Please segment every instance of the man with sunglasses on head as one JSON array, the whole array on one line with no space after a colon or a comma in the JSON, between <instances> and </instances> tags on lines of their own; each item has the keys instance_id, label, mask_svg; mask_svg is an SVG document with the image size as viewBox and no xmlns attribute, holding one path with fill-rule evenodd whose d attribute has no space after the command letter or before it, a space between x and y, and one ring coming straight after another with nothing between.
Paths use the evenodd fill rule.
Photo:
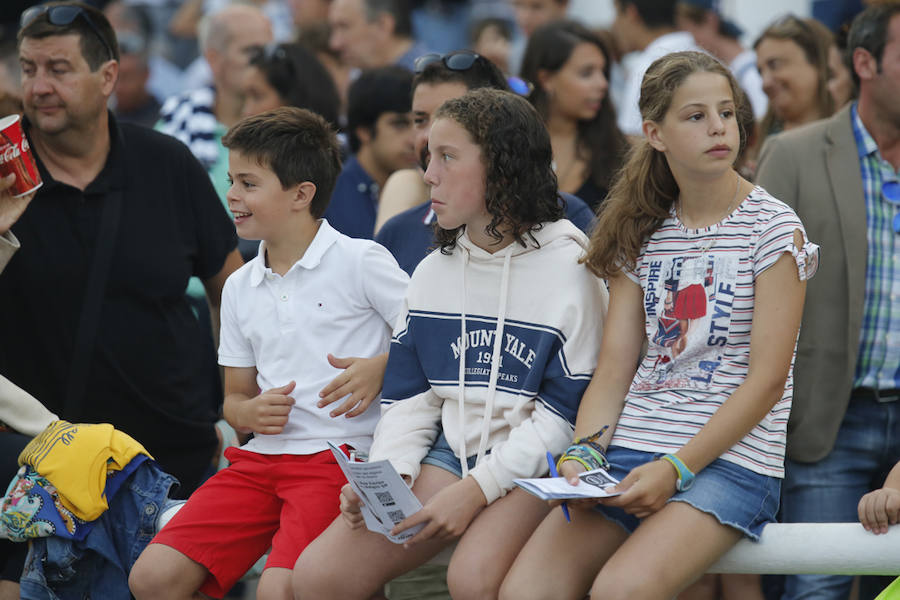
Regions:
<instances>
[{"instance_id":1,"label":"man with sunglasses on head","mask_svg":"<svg viewBox=\"0 0 900 600\"><path fill-rule=\"evenodd\" d=\"M420 168L396 171L387 181L382 192L381 204L391 203L391 194L420 203L390 218L377 230L375 239L390 251L403 269L410 275L418 264L434 246L434 231L435 215L431 208L430 193L422 178L430 157L427 147L433 114L445 101L459 97L471 90L485 87L510 91L511 84L516 93L527 93L527 83L517 78L506 79L495 65L480 55L467 50L461 50L442 55L433 53L421 56L416 62L412 88L412 109L414 133L414 151ZM581 198L561 192L568 219L585 232L589 231L594 216L589 206Z\"/></svg>"},{"instance_id":2,"label":"man with sunglasses on head","mask_svg":"<svg viewBox=\"0 0 900 600\"><path fill-rule=\"evenodd\" d=\"M102 12L79 2L44 4L23 13L18 39L25 118L22 123L44 183L12 229L21 244L0 277L0 326L4 343L0 349L0 372L38 398L61 418L74 422L108 422L141 442L165 470L179 478L181 497L191 493L208 471L218 443L214 428L222 393L208 373L215 369L215 354L202 352L204 332L185 299L184 290L191 274L201 278L216 313L225 278L241 264L235 232L202 167L182 143L146 128L118 122L106 107L117 81L119 52L115 35Z\"/></svg>"},{"instance_id":3,"label":"man with sunglasses on head","mask_svg":"<svg viewBox=\"0 0 900 600\"><path fill-rule=\"evenodd\" d=\"M828 118L768 139L761 153L756 182L797 211L810 237L820 243L824 253L818 274L808 288L794 372L794 396L787 434L785 477L782 490L782 520L789 522L856 522L860 497L880 486L889 470L900 458L900 295L900 184L900 18L900 2L871 6L854 19L848 37L847 54L859 92L858 100ZM849 598L852 580L850 576L801 575L787 577L784 599L814 598L824 600Z\"/></svg>"}]
</instances>

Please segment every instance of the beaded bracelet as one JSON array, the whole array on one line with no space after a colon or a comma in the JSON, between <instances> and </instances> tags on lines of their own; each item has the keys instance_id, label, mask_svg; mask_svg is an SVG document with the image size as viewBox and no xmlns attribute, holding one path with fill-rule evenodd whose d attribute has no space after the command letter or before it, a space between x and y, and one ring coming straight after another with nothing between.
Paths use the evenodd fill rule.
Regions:
<instances>
[{"instance_id":1,"label":"beaded bracelet","mask_svg":"<svg viewBox=\"0 0 900 600\"><path fill-rule=\"evenodd\" d=\"M609 468L609 462L605 453L605 449L601 445L596 442L592 441L588 441L578 445L585 445L593 449L600 456L600 460L602 468L607 469Z\"/></svg>"}]
</instances>

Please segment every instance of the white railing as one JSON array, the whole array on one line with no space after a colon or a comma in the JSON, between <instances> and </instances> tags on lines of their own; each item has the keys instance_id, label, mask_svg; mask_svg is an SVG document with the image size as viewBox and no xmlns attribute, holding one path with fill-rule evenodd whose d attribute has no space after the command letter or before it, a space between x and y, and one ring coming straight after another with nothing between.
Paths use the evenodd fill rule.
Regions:
<instances>
[{"instance_id":1,"label":"white railing","mask_svg":"<svg viewBox=\"0 0 900 600\"><path fill-rule=\"evenodd\" d=\"M886 534L876 535L866 531L859 523L807 523L785 524L775 523L766 526L758 542L743 539L710 568L710 573L807 574L886 575L900 575L900 525L891 526ZM448 565L453 546L443 551L431 560L429 564ZM160 527L182 506L177 505L162 515Z\"/></svg>"},{"instance_id":2,"label":"white railing","mask_svg":"<svg viewBox=\"0 0 900 600\"><path fill-rule=\"evenodd\" d=\"M759 542L743 539L708 570L712 573L805 574L890 575L900 575L900 525L892 526L886 534L878 535L865 531L859 523L812 523L784 524L777 523L767 525L764 529ZM431 560L429 564L448 565L453 547L443 551Z\"/></svg>"},{"instance_id":3,"label":"white railing","mask_svg":"<svg viewBox=\"0 0 900 600\"><path fill-rule=\"evenodd\" d=\"M764 529L759 542L743 539L711 568L709 572L720 573L801 574L900 575L900 526L892 526L886 534L878 535L865 531L859 523L799 523L795 524L769 524Z\"/></svg>"}]
</instances>

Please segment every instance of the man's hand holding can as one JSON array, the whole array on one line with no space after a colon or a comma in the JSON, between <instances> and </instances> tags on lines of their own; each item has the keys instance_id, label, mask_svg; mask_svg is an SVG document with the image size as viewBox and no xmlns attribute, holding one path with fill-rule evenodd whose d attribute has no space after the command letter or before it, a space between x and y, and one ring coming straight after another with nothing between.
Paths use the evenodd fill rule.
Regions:
<instances>
[{"instance_id":1,"label":"man's hand holding can","mask_svg":"<svg viewBox=\"0 0 900 600\"><path fill-rule=\"evenodd\" d=\"M24 212L28 204L42 184L40 176L26 137L22 129L21 116L14 114L0 119L0 235L5 234Z\"/></svg>"}]
</instances>

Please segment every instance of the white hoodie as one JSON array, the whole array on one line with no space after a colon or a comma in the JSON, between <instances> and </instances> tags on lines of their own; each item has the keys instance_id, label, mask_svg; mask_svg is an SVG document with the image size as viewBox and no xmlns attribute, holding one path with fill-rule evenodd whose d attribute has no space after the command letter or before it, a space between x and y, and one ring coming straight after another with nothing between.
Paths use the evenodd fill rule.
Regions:
<instances>
[{"instance_id":1,"label":"white hoodie","mask_svg":"<svg viewBox=\"0 0 900 600\"><path fill-rule=\"evenodd\" d=\"M566 219L546 224L534 234L537 246L526 236L527 247L514 243L493 255L476 246L464 232L450 256L435 250L419 264L410 282L403 312L394 331L382 395L382 416L376 429L371 460L389 459L401 474L417 477L420 465L442 428L457 457L478 456L471 472L461 460L462 473L474 476L489 504L512 489L514 478L541 476L547 472L546 451L559 455L571 442L578 405L595 367L609 298L604 283L578 262L587 247L587 237Z\"/></svg>"}]
</instances>

